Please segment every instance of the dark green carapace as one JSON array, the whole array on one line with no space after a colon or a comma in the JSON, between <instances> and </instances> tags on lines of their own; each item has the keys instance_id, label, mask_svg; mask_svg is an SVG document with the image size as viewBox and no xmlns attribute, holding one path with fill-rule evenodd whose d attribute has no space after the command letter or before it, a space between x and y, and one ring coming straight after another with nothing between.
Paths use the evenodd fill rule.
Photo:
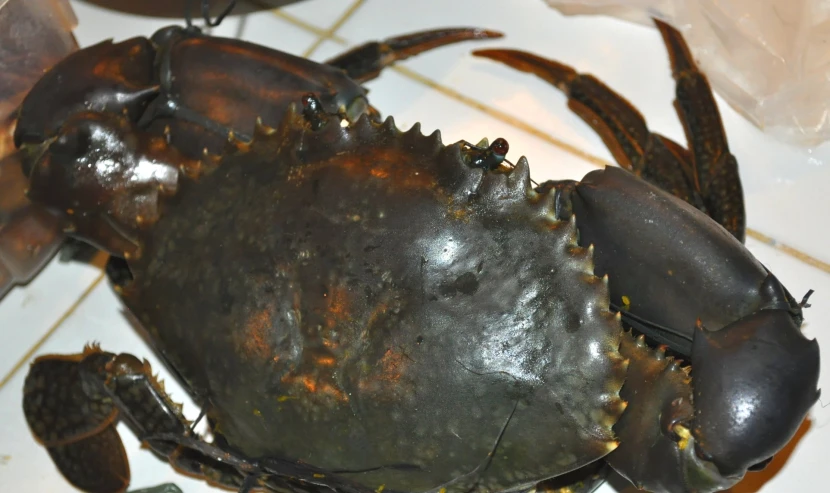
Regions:
<instances>
[{"instance_id":1,"label":"dark green carapace","mask_svg":"<svg viewBox=\"0 0 830 493\"><path fill-rule=\"evenodd\" d=\"M538 194L532 190L526 160L510 171L489 172L466 165L460 144L444 148L437 134L425 138L417 127L402 135L390 120L381 125L363 119L345 129L333 117L322 129L312 132L302 118L290 116L276 134L262 131L251 144L220 160L215 170L193 182L183 182L145 242L140 257L129 264L136 279L123 290L125 301L150 330L158 348L199 395L210 396L211 416L228 442L249 457L278 456L301 460L331 471L369 471L347 475L373 489L464 491L476 485L491 491L527 486L599 458L616 446L611 427L623 409L618 393L625 372L618 349L622 326L607 306L607 285L594 275L590 253L577 245L574 223L554 218L552 194Z\"/></svg>"}]
</instances>

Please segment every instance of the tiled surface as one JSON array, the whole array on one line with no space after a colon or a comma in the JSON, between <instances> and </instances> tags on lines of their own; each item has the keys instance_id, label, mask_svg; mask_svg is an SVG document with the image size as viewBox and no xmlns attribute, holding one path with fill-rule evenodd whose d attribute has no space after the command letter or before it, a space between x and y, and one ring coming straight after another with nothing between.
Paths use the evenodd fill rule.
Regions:
<instances>
[{"instance_id":1,"label":"tiled surface","mask_svg":"<svg viewBox=\"0 0 830 493\"><path fill-rule=\"evenodd\" d=\"M371 102L405 129L420 120L425 134L439 128L445 142L505 136L511 144L511 160L523 154L529 158L536 179L581 177L596 165L552 143L557 138L589 155L610 161L610 155L590 128L566 109L564 97L548 85L502 66L468 56L472 48L495 46L522 48L552 57L599 76L640 108L652 129L683 142L683 133L672 107L673 87L662 42L654 30L603 18L565 18L538 1L505 3L494 0L399 2L364 0L331 39L319 42L316 33L330 29L355 3L343 0L309 0L287 7L281 17L267 11L229 19L213 33L244 38L301 55L313 47L312 58L322 61L352 44L421 29L452 25L474 25L503 31L506 39L448 47L400 64L409 72L389 71L369 85ZM0 350L0 378L9 379L0 390L0 481L3 491L72 491L54 470L45 451L33 442L20 410L21 390L27 364L15 373L7 373L52 329L101 272L95 267L53 262L35 282L0 301L0 330L4 337ZM732 150L739 160L746 194L750 228L789 246L825 262L830 262L830 242L825 215L830 205L825 189L830 180L830 146L812 150L794 149L770 140L721 103ZM100 282L34 353L78 352L86 342L97 341L110 351L128 351L148 359L158 370L161 366L127 321L107 284ZM825 444L830 440L830 408L815 407L805 434L764 473L750 476L735 492L822 491L828 477L824 471ZM830 346L825 322L830 318L830 272L804 263L778 248L751 238L747 246L798 296L815 288L804 332ZM117 40L144 34L178 21L128 17L75 1L80 26L76 35L83 46L112 36ZM134 488L175 480L186 492L213 491L202 483L181 477L139 447L133 436L124 430L123 436L130 453ZM176 400L185 400L183 391L167 379ZM193 419L198 411L186 402L185 413ZM473 103L453 97L453 91L472 99ZM535 135L519 127L522 122L533 127ZM424 78L442 86L437 89L424 83ZM476 102L488 107L485 111L472 107ZM825 371L822 386L830 384Z\"/></svg>"}]
</instances>

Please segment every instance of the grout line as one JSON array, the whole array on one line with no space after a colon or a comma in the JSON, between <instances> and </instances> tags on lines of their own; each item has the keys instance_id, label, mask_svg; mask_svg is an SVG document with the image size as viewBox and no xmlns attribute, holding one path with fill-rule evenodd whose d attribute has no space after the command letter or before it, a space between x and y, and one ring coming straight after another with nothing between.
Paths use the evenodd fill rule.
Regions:
<instances>
[{"instance_id":1,"label":"grout line","mask_svg":"<svg viewBox=\"0 0 830 493\"><path fill-rule=\"evenodd\" d=\"M93 290L104 278L105 274L102 272L84 291L79 297L61 316L49 329L27 352L3 378L0 382L0 390L12 379L15 374L29 362L35 353L53 334L76 310L85 299L90 295Z\"/></svg>"},{"instance_id":2,"label":"grout line","mask_svg":"<svg viewBox=\"0 0 830 493\"><path fill-rule=\"evenodd\" d=\"M365 0L355 0L343 14L338 19L334 24L324 31L324 33L318 37L316 41L309 47L303 55L303 57L308 58L314 53L325 40L331 38L334 34L354 13L357 10L362 6Z\"/></svg>"},{"instance_id":3,"label":"grout line","mask_svg":"<svg viewBox=\"0 0 830 493\"><path fill-rule=\"evenodd\" d=\"M460 93L431 79L403 66L393 65L391 69L408 78L478 111L517 128L578 157L598 167L614 166L614 164L577 147L560 140L522 120ZM810 266L830 274L830 263L823 261L751 228L747 228L746 232L748 236L790 256ZM328 39L349 47L350 42L334 34L334 29L324 30L307 23L298 18L275 9L271 11L283 20L320 36L319 42ZM358 0L349 11L349 16L363 0ZM318 43L312 48L316 49ZM310 48L309 52L315 51Z\"/></svg>"},{"instance_id":4,"label":"grout line","mask_svg":"<svg viewBox=\"0 0 830 493\"><path fill-rule=\"evenodd\" d=\"M786 244L780 242L769 236L757 231L747 228L747 236L774 248L799 260L806 264L828 273L830 273L830 263L821 260Z\"/></svg>"},{"instance_id":5,"label":"grout line","mask_svg":"<svg viewBox=\"0 0 830 493\"><path fill-rule=\"evenodd\" d=\"M295 26L308 31L315 35L337 42L339 44L348 45L347 40L333 33L329 34L326 29L320 28L301 19L292 15L286 13L280 9L274 9L269 11L275 16Z\"/></svg>"}]
</instances>

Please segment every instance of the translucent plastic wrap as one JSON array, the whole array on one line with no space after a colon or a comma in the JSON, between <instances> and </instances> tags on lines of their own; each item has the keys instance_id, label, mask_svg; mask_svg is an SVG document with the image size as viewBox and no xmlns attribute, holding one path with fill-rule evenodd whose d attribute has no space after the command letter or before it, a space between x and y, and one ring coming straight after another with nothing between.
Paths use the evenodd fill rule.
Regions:
<instances>
[{"instance_id":1,"label":"translucent plastic wrap","mask_svg":"<svg viewBox=\"0 0 830 493\"><path fill-rule=\"evenodd\" d=\"M681 31L717 93L733 107L766 132L786 142L804 146L816 146L830 140L830 12L830 2L821 0L546 0L548 4L567 14L602 14L651 25L650 17L656 17L673 25Z\"/></svg>"},{"instance_id":2,"label":"translucent plastic wrap","mask_svg":"<svg viewBox=\"0 0 830 493\"><path fill-rule=\"evenodd\" d=\"M0 205L0 299L13 285L28 282L54 255L64 237L55 218L41 208L30 204L24 196L26 182L14 153L12 134L14 127L15 110L34 83L56 62L78 48L71 31L77 23L67 0L0 0L0 103Z\"/></svg>"}]
</instances>

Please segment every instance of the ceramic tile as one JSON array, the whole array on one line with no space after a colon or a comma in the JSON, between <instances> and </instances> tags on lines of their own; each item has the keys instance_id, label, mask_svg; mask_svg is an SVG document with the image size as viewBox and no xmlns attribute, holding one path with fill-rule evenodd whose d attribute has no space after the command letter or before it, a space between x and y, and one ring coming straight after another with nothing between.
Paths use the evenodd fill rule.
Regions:
<instances>
[{"instance_id":1,"label":"ceramic tile","mask_svg":"<svg viewBox=\"0 0 830 493\"><path fill-rule=\"evenodd\" d=\"M74 492L54 467L45 449L34 441L22 413L22 391L27 367L17 373L0 391L0 456L6 459L0 463L0 483L5 491ZM80 352L86 344L95 341L101 344L102 349L113 352L127 352L148 360L155 371L163 369L160 362L122 314L120 304L109 286L101 282L53 336L38 350L38 355L53 354L72 354ZM131 488L145 487L173 481L186 492L216 492L203 482L181 476L146 450L141 449L138 441L123 423L118 426L129 457L132 475ZM198 410L181 388L165 371L161 371L167 388L176 402L184 402L184 414L193 420L198 414Z\"/></svg>"},{"instance_id":2,"label":"ceramic tile","mask_svg":"<svg viewBox=\"0 0 830 493\"><path fill-rule=\"evenodd\" d=\"M595 155L611 159L601 142L583 122L567 111L564 97L542 82L469 55L471 49L487 46L518 47L560 59L602 77L641 108L653 129L682 141L683 134L672 108L673 88L663 47L655 31L603 18L565 18L538 2L513 2L506 16L503 2L462 0L455 2L386 2L367 0L337 34L353 44L426 28L461 24L500 29L510 37L483 43L467 43L424 54L403 64L439 83L522 120ZM828 156L824 149L808 152L790 149L765 137L721 104L733 149L742 163L752 227L825 259L829 240L818 226L828 203L822 187ZM403 130L420 120L424 134L440 128L444 142L504 137L511 143L510 160L526 154L536 180L578 178L596 167L570 153L394 71L368 84L371 100L385 115L392 115ZM53 468L46 452L32 440L19 407L25 369L16 373L0 393L0 484L10 491L73 491ZM0 326L42 327L9 342L10 354L22 355L77 297L98 273L94 267L52 265L28 288L16 291L0 303ZM168 374L123 316L119 303L106 283L101 283L36 354L78 352L86 342L99 341L107 351L129 351L148 360L164 376ZM822 480L824 446L830 438L830 408L817 405L805 433L764 472L750 476L734 493L793 491L808 491ZM815 289L804 332L819 338L826 357L830 342L821 321L830 320L830 275L808 266L779 251L750 238L747 246L799 297L808 289ZM83 46L113 35L118 40L149 33L174 21L122 16L79 2L72 2L81 23L77 36ZM295 53L303 52L315 37L272 19L267 12L230 20L220 28L221 35L246 37ZM133 436L122 424L121 430L131 461L135 488L174 480L186 493L216 491L197 481L183 477L142 449ZM294 16L321 27L330 26L352 2L314 0L287 7ZM167 377L168 387L177 401L185 401L185 413L192 419L198 412L175 381ZM345 49L335 42L324 42L312 57L320 61ZM824 372L820 383L826 388L829 376ZM606 484L599 492L619 491Z\"/></svg>"},{"instance_id":3,"label":"ceramic tile","mask_svg":"<svg viewBox=\"0 0 830 493\"><path fill-rule=\"evenodd\" d=\"M293 54L300 56L314 43L317 37L309 32L287 22L268 11L262 11L248 14L241 21L242 25L239 38Z\"/></svg>"},{"instance_id":4,"label":"ceramic tile","mask_svg":"<svg viewBox=\"0 0 830 493\"><path fill-rule=\"evenodd\" d=\"M674 86L662 40L655 29L604 17L566 17L541 2L512 3L506 16L504 3L497 0L462 0L450 3L433 0L421 2L391 2L368 0L336 33L353 44L367 38L367 32L380 38L413 31L452 25L470 25L499 30L507 35L502 39L447 47L406 61L403 65L478 101L525 121L547 133L607 160L611 160L610 154L600 140L586 124L567 110L564 96L543 82L490 61L472 57L469 52L480 47L499 47L523 49L570 64L581 71L594 74L631 101L645 116L652 130L684 143L686 138L673 107ZM745 191L750 227L826 261L830 260L830 238L822 227L824 212L830 208L830 194L820 193L828 182L827 168L830 164L830 144L816 149L802 149L785 145L763 134L718 98L731 148L739 160Z\"/></svg>"},{"instance_id":5,"label":"ceramic tile","mask_svg":"<svg viewBox=\"0 0 830 493\"><path fill-rule=\"evenodd\" d=\"M357 0L312 0L308 1L303 1L292 4L279 9L289 15L318 28L326 30L333 26L347 11Z\"/></svg>"},{"instance_id":6,"label":"ceramic tile","mask_svg":"<svg viewBox=\"0 0 830 493\"><path fill-rule=\"evenodd\" d=\"M76 262L64 263L54 258L29 285L16 287L0 301L0 333L3 337L3 342L0 346L0 379L4 378L34 344L57 322L64 312L72 306L78 297L94 280L100 273L100 269L93 266Z\"/></svg>"}]
</instances>

